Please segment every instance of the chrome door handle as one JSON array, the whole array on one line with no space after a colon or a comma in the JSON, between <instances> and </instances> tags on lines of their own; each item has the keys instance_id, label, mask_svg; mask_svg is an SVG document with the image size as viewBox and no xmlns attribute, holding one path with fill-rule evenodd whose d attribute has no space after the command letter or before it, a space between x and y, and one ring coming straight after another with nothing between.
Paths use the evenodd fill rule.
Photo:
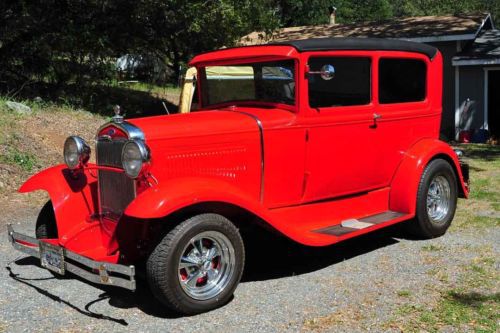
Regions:
<instances>
[{"instance_id":1,"label":"chrome door handle","mask_svg":"<svg viewBox=\"0 0 500 333\"><path fill-rule=\"evenodd\" d=\"M378 125L377 122L378 118L379 119L383 117L379 114L375 113L373 113L373 125L372 123L369 127L373 129L376 129Z\"/></svg>"}]
</instances>

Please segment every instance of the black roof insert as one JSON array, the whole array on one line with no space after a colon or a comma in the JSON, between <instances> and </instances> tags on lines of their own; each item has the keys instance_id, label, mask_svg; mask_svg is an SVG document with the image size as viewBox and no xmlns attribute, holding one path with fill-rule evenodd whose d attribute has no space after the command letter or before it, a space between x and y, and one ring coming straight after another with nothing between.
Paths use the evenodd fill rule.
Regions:
<instances>
[{"instance_id":1,"label":"black roof insert","mask_svg":"<svg viewBox=\"0 0 500 333\"><path fill-rule=\"evenodd\" d=\"M378 50L414 52L424 54L432 60L438 51L436 48L427 44L393 39L371 38L346 38L336 37L334 38L317 38L270 43L265 45L288 45L294 47L298 52L315 51L346 50Z\"/></svg>"}]
</instances>

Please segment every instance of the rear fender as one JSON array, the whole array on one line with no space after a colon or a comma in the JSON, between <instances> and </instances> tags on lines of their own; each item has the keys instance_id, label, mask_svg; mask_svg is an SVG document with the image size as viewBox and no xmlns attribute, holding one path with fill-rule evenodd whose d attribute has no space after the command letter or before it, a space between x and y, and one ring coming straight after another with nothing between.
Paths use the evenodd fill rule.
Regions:
<instances>
[{"instance_id":1,"label":"rear fender","mask_svg":"<svg viewBox=\"0 0 500 333\"><path fill-rule=\"evenodd\" d=\"M40 190L48 192L50 198L54 209L59 235L65 235L74 227L75 223L83 221L95 212L95 208L98 207L97 200L97 179L87 170L75 175L64 165L58 165L42 171L34 175L25 182L18 190L21 193L25 193Z\"/></svg>"},{"instance_id":2,"label":"rear fender","mask_svg":"<svg viewBox=\"0 0 500 333\"><path fill-rule=\"evenodd\" d=\"M144 219L162 218L171 214L183 208L196 204L207 202L221 202L234 205L244 209L264 219L265 211L258 200L253 198L236 187L223 181L214 179L198 178L182 178L171 180L164 182L145 191L138 195L136 199L132 201L125 211L125 215L132 217Z\"/></svg>"},{"instance_id":3,"label":"rear fender","mask_svg":"<svg viewBox=\"0 0 500 333\"><path fill-rule=\"evenodd\" d=\"M390 200L389 204L390 210L411 214L415 214L417 193L419 184L423 171L430 161L436 158L443 158L449 162L454 169L457 177L457 183L459 188L459 192L462 197L468 197L468 189L464 181L458 158L456 154L450 146L444 142L436 139L422 139L404 153L404 157L397 170L391 184Z\"/></svg>"}]
</instances>

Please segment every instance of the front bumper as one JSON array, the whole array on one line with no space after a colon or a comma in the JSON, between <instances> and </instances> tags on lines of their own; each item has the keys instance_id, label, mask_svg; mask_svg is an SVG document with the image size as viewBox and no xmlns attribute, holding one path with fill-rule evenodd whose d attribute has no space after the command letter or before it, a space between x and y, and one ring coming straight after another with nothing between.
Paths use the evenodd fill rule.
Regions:
<instances>
[{"instance_id":1,"label":"front bumper","mask_svg":"<svg viewBox=\"0 0 500 333\"><path fill-rule=\"evenodd\" d=\"M61 269L55 271L59 274L64 275L66 271L74 274L88 281L99 284L106 285L110 285L123 288L134 291L136 289L135 272L135 267L105 262L94 261L86 257L77 254L64 248L52 245L37 239L15 232L10 224L8 226L8 238L14 248L29 255L39 258L41 258L41 248L45 246L49 246L56 249L62 253L62 259ZM50 269L52 268L45 266L42 262L42 266Z\"/></svg>"}]
</instances>

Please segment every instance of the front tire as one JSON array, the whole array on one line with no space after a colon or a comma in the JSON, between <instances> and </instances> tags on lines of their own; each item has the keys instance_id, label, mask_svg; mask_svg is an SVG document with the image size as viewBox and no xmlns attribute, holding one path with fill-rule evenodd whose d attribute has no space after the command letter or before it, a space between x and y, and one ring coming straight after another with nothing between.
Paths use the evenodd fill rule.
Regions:
<instances>
[{"instance_id":1,"label":"front tire","mask_svg":"<svg viewBox=\"0 0 500 333\"><path fill-rule=\"evenodd\" d=\"M435 159L430 162L425 169L422 175L417 194L417 203L415 219L410 223L410 232L422 238L434 238L443 235L449 227L453 219L455 213L457 201L457 183L454 170L448 162L442 159Z\"/></svg>"},{"instance_id":2,"label":"front tire","mask_svg":"<svg viewBox=\"0 0 500 333\"><path fill-rule=\"evenodd\" d=\"M222 306L230 299L242 276L245 256L243 242L237 228L225 217L215 214L202 214L193 217L181 223L164 237L149 256L147 263L147 278L152 292L159 301L176 312L190 315L208 311Z\"/></svg>"},{"instance_id":3,"label":"front tire","mask_svg":"<svg viewBox=\"0 0 500 333\"><path fill-rule=\"evenodd\" d=\"M35 233L37 239L53 239L58 238L58 233L55 215L52 203L49 200L43 207L40 212L37 219Z\"/></svg>"}]
</instances>

